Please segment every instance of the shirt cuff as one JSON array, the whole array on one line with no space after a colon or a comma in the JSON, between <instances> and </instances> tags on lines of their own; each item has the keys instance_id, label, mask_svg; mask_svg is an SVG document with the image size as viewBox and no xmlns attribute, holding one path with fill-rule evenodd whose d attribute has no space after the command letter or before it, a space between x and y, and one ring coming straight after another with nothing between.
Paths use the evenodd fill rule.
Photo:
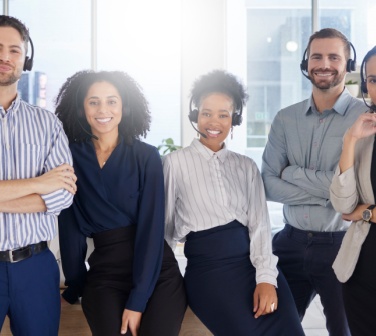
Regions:
<instances>
[{"instance_id":1,"label":"shirt cuff","mask_svg":"<svg viewBox=\"0 0 376 336\"><path fill-rule=\"evenodd\" d=\"M46 213L52 215L59 215L61 211L61 210L68 207L72 204L73 200L73 195L67 191L63 189L59 189L51 193L42 195L41 196L47 208Z\"/></svg>"},{"instance_id":2,"label":"shirt cuff","mask_svg":"<svg viewBox=\"0 0 376 336\"><path fill-rule=\"evenodd\" d=\"M149 299L149 297L143 293L138 293L132 290L125 306L126 309L143 313L146 309L146 305Z\"/></svg>"},{"instance_id":3,"label":"shirt cuff","mask_svg":"<svg viewBox=\"0 0 376 336\"><path fill-rule=\"evenodd\" d=\"M268 283L273 285L277 288L278 288L277 279L278 274L278 270L276 269L274 270L263 270L262 272L258 272L256 269L256 284L263 283Z\"/></svg>"}]
</instances>

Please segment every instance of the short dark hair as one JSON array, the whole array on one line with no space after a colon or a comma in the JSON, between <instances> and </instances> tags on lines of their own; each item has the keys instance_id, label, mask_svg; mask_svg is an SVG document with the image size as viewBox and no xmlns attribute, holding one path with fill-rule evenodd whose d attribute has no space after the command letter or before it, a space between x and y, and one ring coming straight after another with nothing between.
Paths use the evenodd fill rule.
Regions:
<instances>
[{"instance_id":1,"label":"short dark hair","mask_svg":"<svg viewBox=\"0 0 376 336\"><path fill-rule=\"evenodd\" d=\"M316 32L310 36L307 48L307 57L309 57L311 44L314 39L336 38L338 38L342 40L344 44L344 48L345 52L346 60L350 59L351 51L351 44L350 42L344 34L337 30L333 28L324 28L319 31Z\"/></svg>"},{"instance_id":2,"label":"short dark hair","mask_svg":"<svg viewBox=\"0 0 376 336\"><path fill-rule=\"evenodd\" d=\"M25 42L25 50L27 53L28 47L28 43L30 39L29 32L28 28L18 19L14 17L5 15L0 15L0 27L11 27L17 30L19 33L23 42Z\"/></svg>"},{"instance_id":3,"label":"short dark hair","mask_svg":"<svg viewBox=\"0 0 376 336\"><path fill-rule=\"evenodd\" d=\"M192 102L197 108L201 101L201 99L211 93L221 93L225 94L233 99L234 105L235 110L240 110L246 102L248 98L248 95L245 87L239 79L234 75L226 71L222 70L215 70L200 77L195 81L191 90L191 96Z\"/></svg>"},{"instance_id":4,"label":"short dark hair","mask_svg":"<svg viewBox=\"0 0 376 336\"><path fill-rule=\"evenodd\" d=\"M151 118L147 100L143 94L141 88L134 79L124 72L120 71L102 71L96 72L92 70L84 70L76 73L66 80L59 91L56 100L56 109L55 113L63 123L64 130L70 142L86 140L88 134L81 128L83 127L90 132L90 127L86 120L84 112L84 99L89 89L94 83L101 82L108 82L116 87L122 99L122 118L119 127L119 132L124 138L127 143L131 143L133 139L145 136L150 129Z\"/></svg>"}]
</instances>

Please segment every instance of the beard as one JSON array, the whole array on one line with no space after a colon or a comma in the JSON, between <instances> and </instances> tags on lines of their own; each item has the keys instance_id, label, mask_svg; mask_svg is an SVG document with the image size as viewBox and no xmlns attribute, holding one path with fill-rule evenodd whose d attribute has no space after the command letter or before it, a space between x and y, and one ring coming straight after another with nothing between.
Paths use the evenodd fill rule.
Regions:
<instances>
[{"instance_id":1,"label":"beard","mask_svg":"<svg viewBox=\"0 0 376 336\"><path fill-rule=\"evenodd\" d=\"M15 83L20 79L22 74L22 70L19 70L15 69L12 73L6 74L0 74L0 86L9 86Z\"/></svg>"},{"instance_id":2,"label":"beard","mask_svg":"<svg viewBox=\"0 0 376 336\"><path fill-rule=\"evenodd\" d=\"M327 90L333 87L335 87L342 83L344 78L345 78L346 72L346 71L341 72L340 74L337 70L333 78L329 80L324 78L320 79L317 79L317 76L314 75L314 72L318 70L317 69L311 71L310 76L311 83L317 88L321 90Z\"/></svg>"}]
</instances>

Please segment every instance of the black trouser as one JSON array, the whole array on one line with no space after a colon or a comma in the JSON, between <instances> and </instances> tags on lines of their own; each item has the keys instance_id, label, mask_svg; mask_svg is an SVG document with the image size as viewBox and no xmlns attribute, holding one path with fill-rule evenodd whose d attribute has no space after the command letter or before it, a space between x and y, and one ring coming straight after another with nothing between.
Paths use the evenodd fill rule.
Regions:
<instances>
[{"instance_id":1,"label":"black trouser","mask_svg":"<svg viewBox=\"0 0 376 336\"><path fill-rule=\"evenodd\" d=\"M350 329L352 336L374 336L376 328L376 308L375 304L376 290L376 269L375 265L376 247L376 228L375 224L372 224L369 232L363 244L356 267L353 274L349 280L343 284L343 295L346 313Z\"/></svg>"},{"instance_id":2,"label":"black trouser","mask_svg":"<svg viewBox=\"0 0 376 336\"><path fill-rule=\"evenodd\" d=\"M88 273L82 300L82 306L93 336L105 336L120 335L122 316L125 304L132 288L132 267L134 244L134 229L130 228L117 229L98 234L94 238L95 249L89 259L90 269ZM176 259L170 247L164 242L164 254L161 272L153 293L148 302L145 312L143 313L139 332L139 336L178 336L187 305L183 281ZM131 335L128 327L127 335Z\"/></svg>"}]
</instances>

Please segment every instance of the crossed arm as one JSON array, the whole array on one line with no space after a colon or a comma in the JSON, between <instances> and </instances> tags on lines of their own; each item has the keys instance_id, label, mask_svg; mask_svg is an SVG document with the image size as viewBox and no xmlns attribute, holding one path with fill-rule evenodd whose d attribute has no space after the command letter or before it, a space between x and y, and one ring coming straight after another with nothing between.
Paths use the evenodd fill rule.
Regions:
<instances>
[{"instance_id":1,"label":"crossed arm","mask_svg":"<svg viewBox=\"0 0 376 336\"><path fill-rule=\"evenodd\" d=\"M44 201L41 196L42 195L51 193L60 189L64 189L74 195L77 189L75 183L77 179L72 166L68 164L63 164L37 177L27 179L11 180L6 180L0 181L0 212L15 213L25 213L42 212L46 211L46 206Z\"/></svg>"}]
</instances>

